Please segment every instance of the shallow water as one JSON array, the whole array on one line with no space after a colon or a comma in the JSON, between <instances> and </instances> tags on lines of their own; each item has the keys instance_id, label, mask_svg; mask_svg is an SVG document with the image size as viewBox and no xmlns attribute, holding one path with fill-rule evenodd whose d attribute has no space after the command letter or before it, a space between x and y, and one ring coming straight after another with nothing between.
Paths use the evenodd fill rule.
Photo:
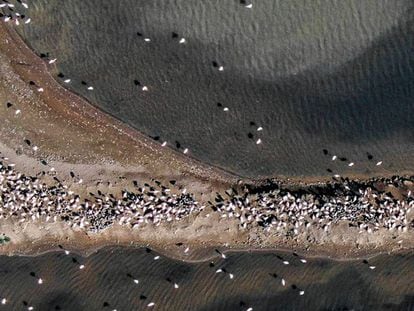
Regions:
<instances>
[{"instance_id":1,"label":"shallow water","mask_svg":"<svg viewBox=\"0 0 414 311\"><path fill-rule=\"evenodd\" d=\"M367 265L360 260L352 262L340 262L324 259L309 259L305 265L294 255L281 252L251 253L229 253L227 259L222 259L217 256L210 261L195 263L190 263L169 259L163 256L158 260L153 259L157 254L153 252L147 253L145 249L106 248L86 258L71 254L67 256L63 251L54 252L35 257L0 257L0 298L6 297L8 301L5 306L0 306L1 310L25 310L30 305L36 310L143 310L150 301L155 303L154 310L245 310L249 307L260 310L414 310L414 254L398 255L382 255L369 260ZM224 268L227 273L216 273L217 268ZM43 284L37 285L38 277L43 278ZM280 285L283 277L286 281L286 287ZM281 260L288 260L290 265L284 265ZM298 295L300 290L306 291L303 296ZM81 264L86 265L83 270L78 269ZM229 273L234 274L234 279L229 279ZM180 285L178 289L174 288L173 283ZM374 270L369 269L369 265L376 266ZM134 283L133 279L139 279L139 284ZM210 267L210 262L214 262L215 267Z\"/></svg>"},{"instance_id":2,"label":"shallow water","mask_svg":"<svg viewBox=\"0 0 414 311\"><path fill-rule=\"evenodd\" d=\"M237 1L138 0L76 0L66 1L32 0L27 14L32 18L32 24L18 27L21 35L36 52L50 53L50 58L59 58L53 75L60 71L73 81L68 87L111 114L150 136L160 136L160 142L167 140L172 148L178 140L182 149L188 147L193 157L244 176L309 175L325 175L328 167L338 174L397 172L414 168L414 66L414 39L413 2L408 0L288 1L263 0L255 2L252 9L247 9ZM352 168L343 162L332 163L329 157L322 154L322 148L356 163ZM150 89L146 93L134 84L134 78ZM214 60L225 67L221 73L212 64ZM87 91L81 80L93 86L95 91ZM227 113L217 106L217 102L230 109ZM367 160L366 151L374 155L374 161ZM385 161L382 167L374 166L379 159ZM186 38L186 44L177 43L181 37ZM263 142L260 146L254 143L259 137ZM255 131L258 126L265 128L262 132ZM171 38L174 31L180 37ZM152 41L144 42L146 36Z\"/></svg>"}]
</instances>

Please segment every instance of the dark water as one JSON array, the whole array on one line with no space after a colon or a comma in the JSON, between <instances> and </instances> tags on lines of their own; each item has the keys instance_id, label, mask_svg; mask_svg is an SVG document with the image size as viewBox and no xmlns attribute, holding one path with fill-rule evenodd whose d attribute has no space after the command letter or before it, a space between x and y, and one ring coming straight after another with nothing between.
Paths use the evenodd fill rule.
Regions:
<instances>
[{"instance_id":1,"label":"dark water","mask_svg":"<svg viewBox=\"0 0 414 311\"><path fill-rule=\"evenodd\" d=\"M144 310L151 301L155 303L154 310L245 310L250 307L255 310L414 310L414 254L400 255L383 255L369 260L367 265L361 261L349 262L339 262L322 259L309 259L306 264L301 263L297 257L284 253L231 253L226 260L216 257L212 260L216 266L210 267L210 261L195 263L187 263L162 257L158 260L153 259L157 254L140 249L104 249L86 258L71 254L67 256L62 251L50 253L36 257L0 257L0 298L7 297L7 305L0 305L1 310L26 310L29 305L37 310ZM219 268L224 268L228 273L214 273ZM278 256L289 261L290 265L284 265ZM281 278L286 279L286 287L281 286ZM38 277L43 278L43 284L37 285ZM83 270L78 269L80 264L86 265ZM300 290L306 291L303 296L298 295ZM369 265L377 266L374 270L369 269ZM234 274L234 279L229 279L229 273ZM180 285L178 289L174 288L173 283ZM139 279L139 284L134 283L133 279Z\"/></svg>"},{"instance_id":2,"label":"dark water","mask_svg":"<svg viewBox=\"0 0 414 311\"><path fill-rule=\"evenodd\" d=\"M191 156L245 176L306 175L325 175L327 166L339 173L400 172L414 167L414 62L414 3L407 0L352 0L287 1L267 0L255 1L252 9L248 9L235 0L118 0L74 0L66 1L32 0L27 14L32 18L33 23L17 28L31 48L58 58L55 76L60 71L73 80L69 87L109 113L151 136L160 136L160 141L167 140L173 148L177 139L182 148L189 147ZM333 154L342 155L357 164L351 168L344 163L333 163L321 153L325 147ZM366 152L372 153L377 161L384 160L384 166L378 167L367 159ZM149 92L143 92L134 83L135 78L148 87ZM96 89L91 93L80 81L85 80ZM221 73L212 64L214 60L225 67ZM228 113L217 107L217 101L229 108ZM181 37L186 38L187 44L177 43ZM263 142L260 146L254 143L259 137ZM258 126L265 128L262 132L255 131ZM151 43L144 42L144 37L150 37ZM254 135L253 140L248 137L249 131ZM171 38L174 31L179 37Z\"/></svg>"}]
</instances>

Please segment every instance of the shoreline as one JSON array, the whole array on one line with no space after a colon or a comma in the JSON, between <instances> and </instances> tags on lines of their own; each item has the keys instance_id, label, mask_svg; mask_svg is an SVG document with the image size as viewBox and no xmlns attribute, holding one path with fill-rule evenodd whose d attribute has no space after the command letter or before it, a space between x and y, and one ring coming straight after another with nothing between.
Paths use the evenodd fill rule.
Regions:
<instances>
[{"instance_id":1,"label":"shoreline","mask_svg":"<svg viewBox=\"0 0 414 311\"><path fill-rule=\"evenodd\" d=\"M0 255L15 256L36 256L47 252L59 250L59 246L86 257L104 248L121 247L138 249L147 247L169 258L188 262L197 261L205 261L218 256L214 249L220 249L223 253L242 252L297 253L305 258L321 258L339 261L351 261L370 258L385 254L389 255L414 251L414 245L411 232L398 236L386 236L383 232L376 237L382 241L378 245L374 241L365 244L361 242L371 237L366 233L362 234L354 229L354 234L363 238L356 243L352 235L343 243L335 242L328 237L341 235L336 228L317 244L310 242L305 243L303 239L291 240L276 238L272 241L261 241L249 240L249 232L242 232L235 230L236 224L232 226L229 222L218 219L204 232L199 233L195 238L188 235L197 231L207 225L206 220L200 217L193 219L186 218L172 225L165 224L158 227L148 225L136 230L121 226L116 224L98 233L90 233L73 229L63 222L51 223L28 223L23 230L18 223L9 220L7 228L2 224L2 232L6 231L6 235L12 237L12 242L4 245L0 248ZM224 234L212 234L212 232L223 232ZM14 236L19 236L21 240L16 240ZM171 226L175 226L171 235ZM250 231L259 231L257 227ZM189 252L184 251L188 246Z\"/></svg>"},{"instance_id":2,"label":"shoreline","mask_svg":"<svg viewBox=\"0 0 414 311\"><path fill-rule=\"evenodd\" d=\"M7 43L7 47L10 64L29 64L34 67L27 70L26 66L21 66L22 71L17 70L16 65L12 67L20 78L29 86L29 81L38 80L37 84L42 83L44 91L36 94L33 89L30 95L25 93L24 97L34 96L44 104L49 113L57 112L55 118L68 118L67 123L75 121L82 127L86 127L90 130L98 131L101 133L88 132L87 143L92 143L94 139L105 139L106 145L110 139L120 139L111 141L114 150L121 143L128 147L125 151L105 155L109 148L100 147L98 152L92 156L83 150L77 155L67 155L64 150L46 150L45 157L50 158L62 159L69 163L90 164L96 161L109 164L116 163L122 166L141 166L144 173L150 172L153 178L157 178L157 175L181 175L206 182L211 180L223 184L234 184L243 178L218 168L204 164L190 157L184 157L171 148L163 148L148 137L100 110L92 104L88 102L78 95L71 92L58 83L49 72L46 64L29 49L15 31L4 23L0 24L1 41L0 52L4 52L4 39ZM28 156L38 155L45 149L50 149L52 143L46 144L44 149L40 148L36 155L29 151ZM137 157L130 156L135 152L145 156L145 161L137 161ZM165 169L160 169L159 165L163 160L171 165ZM111 137L103 137L100 133L111 135ZM14 49L10 50L10 45L14 45ZM134 146L128 146L132 141ZM4 33L5 28L7 32L6 37ZM60 139L53 136L55 140ZM60 102L55 103L56 99Z\"/></svg>"},{"instance_id":3,"label":"shoreline","mask_svg":"<svg viewBox=\"0 0 414 311\"><path fill-rule=\"evenodd\" d=\"M255 178L247 177L218 166L203 162L189 155L184 155L180 152L170 147L163 148L159 142L156 142L150 137L123 122L110 114L105 112L82 96L69 90L58 80L51 74L54 69L54 65L49 65L45 62L28 46L17 32L11 27L2 23L0 26L0 31L7 31L6 37L10 38L15 46L15 50L19 50L20 56L24 56L27 61L21 62L12 59L20 57L7 53L13 63L24 65L35 66L36 73L46 79L45 83L47 86L40 96L44 94L48 91L52 92L52 97L59 95L66 97L62 101L71 101L70 107L76 111L68 110L63 111L67 114L73 113L77 114L80 112L85 114L84 117L92 120L97 118L96 122L112 127L122 135L127 137L137 143L145 144L152 152L165 154L177 161L190 173L200 178L234 184L241 183L248 185L257 186L266 185L270 180L273 183L279 183L285 186L307 186L317 184L324 184L332 181L332 174L316 175L302 175L288 176L284 175L262 176ZM341 176L352 180L362 182L375 178L388 178L397 174L393 172L385 171L380 173L376 172L365 173L357 172L348 174ZM398 173L398 176L414 176L414 170L407 169ZM27 72L21 72L20 78L26 77ZM28 83L27 79L23 80Z\"/></svg>"},{"instance_id":4,"label":"shoreline","mask_svg":"<svg viewBox=\"0 0 414 311\"><path fill-rule=\"evenodd\" d=\"M299 257L310 259L323 259L341 262L348 262L374 258L383 255L396 255L414 252L414 244L407 240L400 240L393 244L384 245L379 247L375 245L354 250L350 245L339 247L333 245L313 245L309 247L298 245L301 243L287 243L275 246L263 246L255 244L249 244L237 243L233 245L226 245L229 243L218 243L210 241L178 240L154 240L136 237L141 235L136 230L134 234L136 239L130 240L128 228L117 226L108 228L106 232L96 233L88 234L84 232L68 230L72 236L59 239L47 237L38 240L34 240L29 243L23 242L21 247L15 247L18 245L6 244L0 250L0 255L36 257L47 253L68 250L83 257L88 257L104 249L126 248L135 250L148 248L157 253L170 259L190 263L205 262L220 257L216 250L226 254L233 253L279 253L290 254L294 253ZM113 237L110 230L117 230L116 242L110 241ZM57 223L61 230L65 227L65 223ZM181 241L181 245L177 245L176 241ZM120 233L127 233L123 237ZM151 236L151 231L146 233ZM188 248L188 252L183 251Z\"/></svg>"},{"instance_id":5,"label":"shoreline","mask_svg":"<svg viewBox=\"0 0 414 311\"><path fill-rule=\"evenodd\" d=\"M0 99L10 101L23 112L19 117L5 108L0 109L0 116L4 121L0 128L0 151L11 159L25 175L47 169L38 161L45 158L49 163L47 168L56 167L57 176L84 196L101 188L96 185L98 180L111 181L112 185L105 188L112 193L119 193L129 185L134 178L144 181L156 179L166 182L175 178L179 186L201 197L203 201L208 201L214 192L223 192L233 186L243 184L259 187L268 185L266 180L253 180L240 177L219 168L213 167L181 154L169 148L163 148L151 139L103 112L77 95L67 90L55 80L48 70L48 66L28 48L12 28L0 22L0 70L6 76L0 83ZM80 252L113 245L109 241L115 239L126 245L132 239L139 245L153 247L168 252L177 238L184 240L195 249L201 252L208 247L214 248L227 243L235 249L256 249L261 246L267 250L294 249L307 250L308 254L326 254L327 259L344 254L352 260L353 255L391 251L398 251L398 245L393 244L393 235L387 232L375 233L376 237L369 237L350 228L342 228L325 235L317 231L313 232L312 241L307 241L307 236L302 236L296 241L265 234L256 227L241 232L236 223L214 217L208 219L191 216L183 220L157 227L147 226L136 231L126 228L111 227L91 238L91 234L75 231L61 223L54 226L39 222L23 228L21 225L1 223L1 230L12 233L12 243L1 248L0 253L5 254L19 253L19 248L28 251L32 248L50 247L47 240L57 244L72 243ZM300 188L311 185L324 185L332 178L304 177L297 176L284 179L273 178L273 184ZM67 180L71 169L82 172L84 182L82 186ZM404 235L408 249L414 249L412 230ZM40 150L35 152L24 144L24 139L30 139ZM29 87L29 81L35 81L36 85L44 88L44 92L36 92L37 87ZM361 176L359 181L370 180L375 176ZM352 249L359 244L362 250ZM42 233L40 227L48 227ZM350 234L344 239L343 234Z\"/></svg>"},{"instance_id":6,"label":"shoreline","mask_svg":"<svg viewBox=\"0 0 414 311\"><path fill-rule=\"evenodd\" d=\"M11 255L0 252L0 256L19 257L36 257L51 253L57 253L67 249L72 254L76 254L84 258L90 257L102 250L113 250L117 249L138 250L143 250L147 248L156 253L170 260L179 261L192 264L209 262L220 258L220 255L215 252L215 249L219 249L221 253L228 255L234 253L243 253L290 254L294 253L299 258L304 258L308 260L319 259L340 262L351 262L363 260L370 260L383 255L389 255L389 256L413 253L413 249L405 248L396 249L392 251L387 251L383 250L375 252L371 252L367 251L348 257L333 256L325 254L311 252L307 253L303 250L295 251L297 250L286 248L261 248L255 247L249 248L237 247L229 248L210 246L204 248L196 249L198 253L186 257L170 250L165 250L154 247L150 248L147 244L104 244L91 248L86 249L78 248L67 248L63 247L63 249L58 246L51 248L47 244L33 252L14 253Z\"/></svg>"}]
</instances>

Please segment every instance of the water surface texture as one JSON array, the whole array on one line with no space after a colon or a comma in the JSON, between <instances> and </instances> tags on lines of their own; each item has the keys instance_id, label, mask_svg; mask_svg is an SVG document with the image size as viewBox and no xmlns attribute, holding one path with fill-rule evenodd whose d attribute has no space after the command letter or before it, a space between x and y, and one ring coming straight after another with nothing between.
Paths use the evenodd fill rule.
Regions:
<instances>
[{"instance_id":1,"label":"water surface texture","mask_svg":"<svg viewBox=\"0 0 414 311\"><path fill-rule=\"evenodd\" d=\"M54 74L61 72L73 81L67 86L107 112L148 135L168 141L170 147L176 149L176 140L180 145L180 152L189 147L189 155L207 163L218 166L243 176L324 176L328 167L339 173L401 172L413 168L414 138L414 37L413 2L406 0L314 0L267 0L255 1L250 10L238 1L160 0L76 0L66 1L32 0L27 14L32 18L32 23L18 28L22 36L37 53L49 53L50 58L58 58ZM356 163L352 168L345 163L333 163L322 152L323 147ZM94 91L88 91L82 80L93 86ZM367 151L374 155L374 161L367 160ZM379 169L375 164L377 159L385 162ZM178 43L181 38L187 41L183 44ZM145 84L149 91L141 91ZM264 128L260 133L256 129L260 126ZM260 137L262 144L255 144ZM141 85L134 85L137 79Z\"/></svg>"},{"instance_id":2,"label":"water surface texture","mask_svg":"<svg viewBox=\"0 0 414 311\"><path fill-rule=\"evenodd\" d=\"M295 255L280 252L274 253L231 253L225 261L217 256L210 261L195 263L188 263L169 259L163 256L157 260L152 259L159 254L141 249L104 249L87 258L72 254L65 255L63 250L35 257L0 257L0 298L6 297L7 305L0 305L1 310L26 310L30 305L36 310L145 310L150 302L156 303L152 310L246 310L251 306L254 311L261 310L414 310L414 255L382 255L368 261L340 262L322 259L309 259L305 265ZM215 273L220 268L227 272ZM43 284L38 284L39 277L43 279ZM178 283L179 289L174 288L174 283ZM283 260L289 261L289 265L283 264ZM229 276L230 272L235 276L232 280ZM286 283L284 287L281 282L282 277ZM79 269L80 265L85 265L84 269ZM376 266L372 271L368 266ZM305 295L298 295L303 290Z\"/></svg>"}]
</instances>

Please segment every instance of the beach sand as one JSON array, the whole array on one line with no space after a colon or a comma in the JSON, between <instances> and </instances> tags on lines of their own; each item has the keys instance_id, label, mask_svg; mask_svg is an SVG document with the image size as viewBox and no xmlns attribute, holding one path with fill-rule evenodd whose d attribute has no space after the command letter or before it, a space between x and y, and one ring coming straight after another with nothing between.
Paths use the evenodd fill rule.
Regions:
<instances>
[{"instance_id":1,"label":"beach sand","mask_svg":"<svg viewBox=\"0 0 414 311\"><path fill-rule=\"evenodd\" d=\"M50 73L56 69L52 65L48 65L28 48L12 28L0 22L0 152L16 165L17 171L30 175L55 167L57 177L72 190L87 198L89 193L99 190L119 195L122 189L132 188L132 179L150 183L154 179L166 184L171 180L178 180L173 192L185 187L202 204L212 199L215 192L221 192L233 186L243 184L260 185L266 182L246 179L207 165L168 148L164 148L145 136L100 111L80 97L68 91L55 81ZM314 256L318 255L340 258L351 258L384 252L412 249L414 245L413 229L405 233L380 230L372 234L362 233L356 228L350 228L345 223L334 227L330 232L312 229L293 238L274 233L265 233L261 228L255 227L245 230L239 229L236 220L222 219L215 214L207 219L205 210L199 215L159 226L146 225L136 230L116 225L99 233L91 233L71 228L63 223L28 223L20 224L9 219L0 221L1 232L10 237L12 242L0 247L0 254L36 254L57 248L59 244L87 255L100 247L112 245L138 246L148 246L176 258L188 260L199 260L207 254L206 250L217 247L235 249L281 249L292 250ZM287 178L278 181L286 185L297 186L315 183L322 184L331 178L327 176L315 176L304 179ZM72 182L69 174L70 170L82 176L83 184ZM179 241L190 248L188 254L176 246ZM36 152L24 143L26 138L39 148ZM373 177L360 175L348 177L364 179ZM48 163L48 168L39 162L44 158ZM6 102L13 103L12 107L6 109ZM16 109L21 109L21 114L15 115ZM38 92L37 87L42 87L44 91ZM34 81L36 86L30 85L29 81ZM413 212L408 219L414 219Z\"/></svg>"}]
</instances>

